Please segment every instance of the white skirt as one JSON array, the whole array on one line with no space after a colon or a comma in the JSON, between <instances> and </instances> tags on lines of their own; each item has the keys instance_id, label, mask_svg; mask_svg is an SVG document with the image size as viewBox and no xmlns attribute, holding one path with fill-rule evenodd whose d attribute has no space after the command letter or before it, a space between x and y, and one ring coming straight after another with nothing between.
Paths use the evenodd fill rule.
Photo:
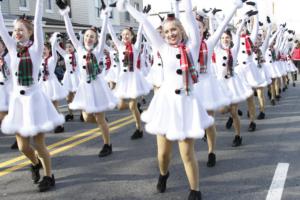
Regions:
<instances>
[{"instance_id":1,"label":"white skirt","mask_svg":"<svg viewBox=\"0 0 300 200\"><path fill-rule=\"evenodd\" d=\"M279 71L281 76L283 76L287 75L287 72L285 67L282 62L283 61L278 61L276 62L275 63L275 64Z\"/></svg>"},{"instance_id":2,"label":"white skirt","mask_svg":"<svg viewBox=\"0 0 300 200\"><path fill-rule=\"evenodd\" d=\"M224 84L228 89L231 94L231 103L234 104L241 102L245 100L253 94L253 90L252 89L248 84L236 74L234 76L227 79L222 79L222 80Z\"/></svg>"},{"instance_id":3,"label":"white skirt","mask_svg":"<svg viewBox=\"0 0 300 200\"><path fill-rule=\"evenodd\" d=\"M73 110L82 110L86 112L87 113L96 113L103 112L105 111L114 109L118 103L118 99L114 96L112 92L109 88L106 82L102 79L101 75L98 75L96 79L89 84L85 81L81 81L79 84L78 89L73 100L71 104L69 104L69 108Z\"/></svg>"},{"instance_id":4,"label":"white skirt","mask_svg":"<svg viewBox=\"0 0 300 200\"><path fill-rule=\"evenodd\" d=\"M7 112L8 110L9 104L10 94L12 90L12 84L10 80L9 81L5 81L4 84L5 85L0 85L0 112Z\"/></svg>"},{"instance_id":5,"label":"white skirt","mask_svg":"<svg viewBox=\"0 0 300 200\"><path fill-rule=\"evenodd\" d=\"M201 103L201 98L197 95L193 95L187 96L184 94L180 95L176 95L173 88L164 83L160 89L155 94L147 110L142 113L141 118L146 124L145 128L148 133L155 135L164 135L169 140L183 140L187 138L202 138L204 135L204 129L208 128L214 123L214 119L208 115L206 111L203 107Z\"/></svg>"},{"instance_id":6,"label":"white skirt","mask_svg":"<svg viewBox=\"0 0 300 200\"><path fill-rule=\"evenodd\" d=\"M140 71L135 69L135 71L133 72L126 72L121 74L117 83L115 91L115 95L119 98L124 99L134 99L140 96L146 95L151 91L152 87L146 80L145 78Z\"/></svg>"},{"instance_id":7,"label":"white skirt","mask_svg":"<svg viewBox=\"0 0 300 200\"><path fill-rule=\"evenodd\" d=\"M227 91L224 89L226 88L221 86L222 82L212 76L208 74L200 74L198 80L198 81L194 86L194 91L199 97L203 106L205 109L210 111L217 110L221 108L230 104L231 102L231 94Z\"/></svg>"},{"instance_id":8,"label":"white skirt","mask_svg":"<svg viewBox=\"0 0 300 200\"><path fill-rule=\"evenodd\" d=\"M264 64L269 71L271 75L271 78L280 78L281 76L280 70L279 69L275 63L269 63L268 62L264 63Z\"/></svg>"},{"instance_id":9,"label":"white skirt","mask_svg":"<svg viewBox=\"0 0 300 200\"><path fill-rule=\"evenodd\" d=\"M69 92L76 92L78 88L79 82L79 74L76 72L71 73L67 71L66 71L63 78L62 83L64 88Z\"/></svg>"},{"instance_id":10,"label":"white skirt","mask_svg":"<svg viewBox=\"0 0 300 200\"><path fill-rule=\"evenodd\" d=\"M112 82L116 83L118 82L119 72L119 65L118 67L115 63L114 65L111 65L110 69L108 71L105 76L105 80L108 82Z\"/></svg>"},{"instance_id":11,"label":"white skirt","mask_svg":"<svg viewBox=\"0 0 300 200\"><path fill-rule=\"evenodd\" d=\"M293 61L291 60L289 60L288 63L289 66L291 71L289 72L297 72L298 70Z\"/></svg>"},{"instance_id":12,"label":"white skirt","mask_svg":"<svg viewBox=\"0 0 300 200\"><path fill-rule=\"evenodd\" d=\"M1 129L4 134L19 134L24 137L34 136L40 133L50 132L56 127L64 123L64 119L63 115L59 114L50 100L41 89L39 85L36 85L29 88L23 87L16 87L12 94L10 98L8 114L3 120L1 125ZM21 90L25 91L24 95L19 94Z\"/></svg>"},{"instance_id":13,"label":"white skirt","mask_svg":"<svg viewBox=\"0 0 300 200\"><path fill-rule=\"evenodd\" d=\"M264 78L259 71L260 69L256 66L254 62L252 62L248 61L246 65L242 64L237 66L235 69L236 72L240 78L247 82L247 84L254 88L267 86L267 80L265 80L265 76Z\"/></svg>"},{"instance_id":14,"label":"white skirt","mask_svg":"<svg viewBox=\"0 0 300 200\"><path fill-rule=\"evenodd\" d=\"M150 70L147 76L146 75L146 80L152 85L156 87L160 87L164 79L163 70L164 69L160 66L155 66L153 65Z\"/></svg>"},{"instance_id":15,"label":"white skirt","mask_svg":"<svg viewBox=\"0 0 300 200\"><path fill-rule=\"evenodd\" d=\"M50 101L56 101L60 100L65 99L68 94L68 90L66 90L63 86L58 80L56 76L55 75L51 77L50 76L48 80L44 81L43 82L42 77L39 82L39 83L43 92L52 100Z\"/></svg>"}]
</instances>

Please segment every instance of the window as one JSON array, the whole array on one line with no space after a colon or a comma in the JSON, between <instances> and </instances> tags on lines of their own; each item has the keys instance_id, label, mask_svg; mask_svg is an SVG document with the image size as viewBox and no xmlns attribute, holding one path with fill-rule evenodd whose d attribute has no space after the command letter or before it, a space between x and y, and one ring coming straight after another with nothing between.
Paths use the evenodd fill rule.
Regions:
<instances>
[{"instance_id":1,"label":"window","mask_svg":"<svg viewBox=\"0 0 300 200\"><path fill-rule=\"evenodd\" d=\"M53 0L46 0L46 11L49 12L53 12Z\"/></svg>"},{"instance_id":2,"label":"window","mask_svg":"<svg viewBox=\"0 0 300 200\"><path fill-rule=\"evenodd\" d=\"M130 16L129 12L125 12L125 19L126 21L130 21Z\"/></svg>"},{"instance_id":3,"label":"window","mask_svg":"<svg viewBox=\"0 0 300 200\"><path fill-rule=\"evenodd\" d=\"M19 0L19 9L23 11L29 11L29 1L27 0Z\"/></svg>"},{"instance_id":4,"label":"window","mask_svg":"<svg viewBox=\"0 0 300 200\"><path fill-rule=\"evenodd\" d=\"M95 0L95 9L96 17L100 18L101 12L100 7L101 9L101 4L100 0Z\"/></svg>"}]
</instances>

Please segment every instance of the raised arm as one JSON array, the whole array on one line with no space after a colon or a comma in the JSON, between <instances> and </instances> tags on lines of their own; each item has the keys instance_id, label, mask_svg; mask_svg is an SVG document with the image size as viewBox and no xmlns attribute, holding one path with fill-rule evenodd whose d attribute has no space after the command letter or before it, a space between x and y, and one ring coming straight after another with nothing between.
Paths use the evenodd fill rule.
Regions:
<instances>
[{"instance_id":1,"label":"raised arm","mask_svg":"<svg viewBox=\"0 0 300 200\"><path fill-rule=\"evenodd\" d=\"M44 0L37 0L36 5L35 15L34 22L34 43L33 45L34 49L42 55L43 49L44 39L44 35L42 27L42 22L43 8Z\"/></svg>"},{"instance_id":2,"label":"raised arm","mask_svg":"<svg viewBox=\"0 0 300 200\"><path fill-rule=\"evenodd\" d=\"M66 30L71 41L74 46L75 49L78 49L81 45L82 47L82 45L77 38L74 32L72 24L70 19L69 16L70 7L68 6L66 9L62 10L60 10L60 14L63 16L66 28Z\"/></svg>"},{"instance_id":3,"label":"raised arm","mask_svg":"<svg viewBox=\"0 0 300 200\"><path fill-rule=\"evenodd\" d=\"M107 10L102 10L101 17L103 21L102 24L101 32L100 35L97 47L96 46L96 51L100 53L101 54L102 54L104 49L106 38L107 29L108 17L108 10L106 9Z\"/></svg>"},{"instance_id":4,"label":"raised arm","mask_svg":"<svg viewBox=\"0 0 300 200\"><path fill-rule=\"evenodd\" d=\"M57 38L59 34L60 33L57 32L53 33L49 41L50 41L51 45L52 56L55 62L57 62L57 58L58 59L56 48L57 50L57 46L59 46L57 40Z\"/></svg>"},{"instance_id":5,"label":"raised arm","mask_svg":"<svg viewBox=\"0 0 300 200\"><path fill-rule=\"evenodd\" d=\"M8 50L15 48L16 44L14 40L9 34L4 24L4 21L2 13L1 2L0 3L0 35Z\"/></svg>"},{"instance_id":6,"label":"raised arm","mask_svg":"<svg viewBox=\"0 0 300 200\"><path fill-rule=\"evenodd\" d=\"M165 42L163 39L151 24L143 13L141 13L134 8L134 7L129 4L125 2L124 2L125 4L123 5L128 11L139 23L143 24L143 27L150 41L154 47L155 48L160 50L165 43Z\"/></svg>"},{"instance_id":7,"label":"raised arm","mask_svg":"<svg viewBox=\"0 0 300 200\"><path fill-rule=\"evenodd\" d=\"M267 18L268 23L267 32L266 36L263 43L261 47L261 50L262 52L264 56L266 51L267 50L271 34L272 29L272 25L270 21L269 22L269 18Z\"/></svg>"},{"instance_id":8,"label":"raised arm","mask_svg":"<svg viewBox=\"0 0 300 200\"><path fill-rule=\"evenodd\" d=\"M239 28L238 28L235 36L233 40L234 45L232 50L234 58L235 63L236 61L236 59L239 51L240 45L240 38L242 37L240 37L242 30L245 25L245 21L248 19L245 17L244 17L241 22Z\"/></svg>"},{"instance_id":9,"label":"raised arm","mask_svg":"<svg viewBox=\"0 0 300 200\"><path fill-rule=\"evenodd\" d=\"M142 42L142 37L143 39L142 35L143 36L142 32L143 28L142 29L142 25L140 22L138 30L137 35L136 41L134 45L135 47L135 49L139 50Z\"/></svg>"},{"instance_id":10,"label":"raised arm","mask_svg":"<svg viewBox=\"0 0 300 200\"><path fill-rule=\"evenodd\" d=\"M189 36L189 40L191 43L191 45L197 49L199 49L200 45L200 41L202 40L202 36L200 36L200 32L198 24L197 24L195 16L193 15L192 6L191 0L184 0L184 5L186 22L187 22L186 26L187 30L186 31Z\"/></svg>"},{"instance_id":11,"label":"raised arm","mask_svg":"<svg viewBox=\"0 0 300 200\"><path fill-rule=\"evenodd\" d=\"M110 21L107 22L107 27L113 41L115 45L119 48L121 46L121 42L117 37L113 27L112 26Z\"/></svg>"},{"instance_id":12,"label":"raised arm","mask_svg":"<svg viewBox=\"0 0 300 200\"><path fill-rule=\"evenodd\" d=\"M225 29L228 24L233 17L236 12L237 9L242 7L243 6L243 2L241 1L236 1L234 5L230 10L223 21L221 22L216 30L213 34L208 40L207 42L209 47L213 47L211 48L209 48L209 51L213 51L213 48L216 45Z\"/></svg>"},{"instance_id":13,"label":"raised arm","mask_svg":"<svg viewBox=\"0 0 300 200\"><path fill-rule=\"evenodd\" d=\"M174 12L175 16L175 17L179 19L180 17L179 5L179 1L177 0L172 0L171 4L172 2L172 10L173 8L172 12Z\"/></svg>"}]
</instances>

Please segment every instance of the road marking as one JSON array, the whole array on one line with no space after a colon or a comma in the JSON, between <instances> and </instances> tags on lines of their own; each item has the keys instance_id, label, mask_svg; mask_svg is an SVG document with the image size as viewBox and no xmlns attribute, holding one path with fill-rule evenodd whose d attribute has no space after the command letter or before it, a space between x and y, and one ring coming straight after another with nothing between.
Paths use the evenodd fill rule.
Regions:
<instances>
[{"instance_id":1,"label":"road marking","mask_svg":"<svg viewBox=\"0 0 300 200\"><path fill-rule=\"evenodd\" d=\"M48 146L48 150L50 150L54 148L64 144L78 139L89 135L101 130L99 128L95 128L88 131L81 133L78 134L70 137L66 139L60 141ZM0 169L11 165L15 163L26 159L27 158L23 155L1 163L0 164ZM110 123L109 122L109 127L111 127L116 124L120 123L127 120L132 119L132 116L130 115L117 120Z\"/></svg>"},{"instance_id":2,"label":"road marking","mask_svg":"<svg viewBox=\"0 0 300 200\"><path fill-rule=\"evenodd\" d=\"M266 200L281 200L282 195L288 171L289 165L289 163L278 163L270 188L268 194L266 198Z\"/></svg>"},{"instance_id":3,"label":"road marking","mask_svg":"<svg viewBox=\"0 0 300 200\"><path fill-rule=\"evenodd\" d=\"M66 151L79 145L86 142L94 139L100 136L101 134L101 132L97 132L90 136L74 142L72 143L50 151L51 156L53 156L59 153ZM29 162L28 160L21 163L6 169L2 171L0 171L0 177L11 173L26 166L30 164L30 160ZM132 119L120 124L110 128L110 132L112 133L112 132L121 128L135 121L133 118Z\"/></svg>"}]
</instances>

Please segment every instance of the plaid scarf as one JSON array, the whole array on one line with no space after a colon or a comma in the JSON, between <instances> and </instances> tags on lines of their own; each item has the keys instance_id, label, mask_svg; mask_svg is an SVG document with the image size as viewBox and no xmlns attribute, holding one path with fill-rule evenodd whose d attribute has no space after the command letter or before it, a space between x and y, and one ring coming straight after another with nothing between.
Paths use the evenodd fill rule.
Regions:
<instances>
[{"instance_id":1,"label":"plaid scarf","mask_svg":"<svg viewBox=\"0 0 300 200\"><path fill-rule=\"evenodd\" d=\"M244 39L245 43L246 51L249 56L252 54L253 44L248 34L243 34L240 36Z\"/></svg>"},{"instance_id":2,"label":"plaid scarf","mask_svg":"<svg viewBox=\"0 0 300 200\"><path fill-rule=\"evenodd\" d=\"M260 69L262 67L262 63L265 63L265 60L261 50L258 46L254 46L253 50L254 54L255 52L257 56L257 65Z\"/></svg>"},{"instance_id":3,"label":"plaid scarf","mask_svg":"<svg viewBox=\"0 0 300 200\"><path fill-rule=\"evenodd\" d=\"M134 70L134 58L132 44L128 42L128 43L125 44L126 48L125 52L123 53L125 54L124 57L124 66L127 66L130 72L133 72Z\"/></svg>"},{"instance_id":4,"label":"plaid scarf","mask_svg":"<svg viewBox=\"0 0 300 200\"><path fill-rule=\"evenodd\" d=\"M9 75L10 75L10 73L6 62L5 61L4 56L2 56L4 57L0 56L0 69L2 73L5 80L7 80Z\"/></svg>"},{"instance_id":5,"label":"plaid scarf","mask_svg":"<svg viewBox=\"0 0 300 200\"><path fill-rule=\"evenodd\" d=\"M43 72L43 81L49 80L48 79L49 75L48 60L51 56L50 54L48 57L44 59Z\"/></svg>"},{"instance_id":6,"label":"plaid scarf","mask_svg":"<svg viewBox=\"0 0 300 200\"><path fill-rule=\"evenodd\" d=\"M189 94L191 90L189 84L189 79L191 78L194 84L195 83L198 81L197 72L194 65L192 57L190 53L187 49L185 44L183 43L182 43L178 45L178 46L180 54L180 64L182 72L183 78L184 88L187 96Z\"/></svg>"},{"instance_id":7,"label":"plaid scarf","mask_svg":"<svg viewBox=\"0 0 300 200\"><path fill-rule=\"evenodd\" d=\"M70 57L72 68L73 73L76 69L77 65L77 64L75 52L72 52Z\"/></svg>"},{"instance_id":8,"label":"plaid scarf","mask_svg":"<svg viewBox=\"0 0 300 200\"><path fill-rule=\"evenodd\" d=\"M233 58L232 53L230 49L230 48L224 50L226 51L228 56L227 63L227 71L226 78L232 77L233 75Z\"/></svg>"},{"instance_id":9,"label":"plaid scarf","mask_svg":"<svg viewBox=\"0 0 300 200\"><path fill-rule=\"evenodd\" d=\"M207 45L203 39L201 42L199 54L199 58L198 61L200 65L200 73L205 73L207 72L207 68L208 52Z\"/></svg>"},{"instance_id":10,"label":"plaid scarf","mask_svg":"<svg viewBox=\"0 0 300 200\"><path fill-rule=\"evenodd\" d=\"M105 61L106 69L106 70L110 69L111 65L111 60L110 55L107 51L107 53L105 53L105 59L106 63Z\"/></svg>"},{"instance_id":11,"label":"plaid scarf","mask_svg":"<svg viewBox=\"0 0 300 200\"><path fill-rule=\"evenodd\" d=\"M275 47L272 47L268 50L270 50L272 58L272 61L275 62L276 60L276 52L274 48Z\"/></svg>"},{"instance_id":12,"label":"plaid scarf","mask_svg":"<svg viewBox=\"0 0 300 200\"><path fill-rule=\"evenodd\" d=\"M99 65L95 56L91 51L92 50L88 51L87 55L86 56L86 64L87 62L86 71L88 76L87 81L89 82L96 79L97 75L100 73Z\"/></svg>"},{"instance_id":13,"label":"plaid scarf","mask_svg":"<svg viewBox=\"0 0 300 200\"><path fill-rule=\"evenodd\" d=\"M28 44L30 45L24 46L17 44L17 50L18 56L20 59L18 67L18 74L17 72L18 77L18 81L19 85L24 86L29 86L33 84L33 76L32 78L33 72L33 66L31 58L29 53L29 49L32 44L32 42Z\"/></svg>"}]
</instances>

